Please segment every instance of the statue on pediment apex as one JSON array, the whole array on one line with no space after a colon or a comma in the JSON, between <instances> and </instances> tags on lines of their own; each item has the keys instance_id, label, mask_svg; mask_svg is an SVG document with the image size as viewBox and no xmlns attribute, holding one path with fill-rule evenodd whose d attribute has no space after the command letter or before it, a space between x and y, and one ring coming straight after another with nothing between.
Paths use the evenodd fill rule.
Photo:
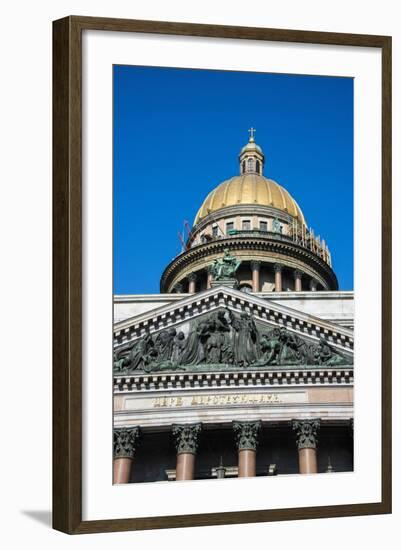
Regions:
<instances>
[{"instance_id":1,"label":"statue on pediment apex","mask_svg":"<svg viewBox=\"0 0 401 550\"><path fill-rule=\"evenodd\" d=\"M236 272L241 263L235 256L231 255L229 249L224 249L224 256L214 260L213 264L209 267L209 271L213 277L215 281L234 278Z\"/></svg>"}]
</instances>

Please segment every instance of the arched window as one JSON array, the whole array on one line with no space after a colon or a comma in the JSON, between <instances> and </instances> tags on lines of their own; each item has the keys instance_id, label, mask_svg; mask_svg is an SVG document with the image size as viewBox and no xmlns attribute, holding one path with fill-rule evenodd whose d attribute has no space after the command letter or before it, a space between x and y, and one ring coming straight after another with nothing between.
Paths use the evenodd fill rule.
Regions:
<instances>
[{"instance_id":1,"label":"arched window","mask_svg":"<svg viewBox=\"0 0 401 550\"><path fill-rule=\"evenodd\" d=\"M247 161L247 170L250 171L254 171L254 160L253 158L249 158Z\"/></svg>"},{"instance_id":2,"label":"arched window","mask_svg":"<svg viewBox=\"0 0 401 550\"><path fill-rule=\"evenodd\" d=\"M245 171L245 161L243 161L242 164L242 173L246 172Z\"/></svg>"},{"instance_id":3,"label":"arched window","mask_svg":"<svg viewBox=\"0 0 401 550\"><path fill-rule=\"evenodd\" d=\"M260 173L260 162L258 159L256 162L256 171L259 175Z\"/></svg>"}]
</instances>

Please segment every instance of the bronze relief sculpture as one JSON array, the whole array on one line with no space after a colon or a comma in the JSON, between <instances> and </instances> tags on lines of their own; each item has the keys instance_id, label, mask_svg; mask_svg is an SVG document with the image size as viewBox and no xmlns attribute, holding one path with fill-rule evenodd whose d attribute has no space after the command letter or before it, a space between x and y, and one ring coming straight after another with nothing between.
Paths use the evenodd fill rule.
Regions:
<instances>
[{"instance_id":1,"label":"bronze relief sculpture","mask_svg":"<svg viewBox=\"0 0 401 550\"><path fill-rule=\"evenodd\" d=\"M318 343L312 343L283 327L278 327L262 332L257 326L253 317L245 312L237 315L227 308L222 308L189 324L188 334L174 328L164 329L152 337L148 330L142 337L129 347L123 347L114 354L114 373L126 374L136 371L152 372L181 370L187 371L211 368L226 368L235 369L272 367L302 365L318 365L322 366L353 365L353 356L341 352L333 346L324 338L320 338Z\"/></svg>"}]
</instances>

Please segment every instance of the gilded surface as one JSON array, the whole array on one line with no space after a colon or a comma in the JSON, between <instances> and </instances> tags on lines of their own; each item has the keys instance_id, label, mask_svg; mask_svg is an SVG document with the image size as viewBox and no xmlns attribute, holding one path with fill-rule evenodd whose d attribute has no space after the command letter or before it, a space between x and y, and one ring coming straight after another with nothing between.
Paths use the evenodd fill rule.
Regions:
<instances>
[{"instance_id":1,"label":"gilded surface","mask_svg":"<svg viewBox=\"0 0 401 550\"><path fill-rule=\"evenodd\" d=\"M205 216L222 208L229 206L241 204L257 204L265 206L270 206L286 212L295 218L300 222L306 225L306 222L302 212L297 203L284 188L274 181L263 176L253 173L249 173L233 177L223 182L209 193L198 212L194 222L194 226Z\"/></svg>"}]
</instances>

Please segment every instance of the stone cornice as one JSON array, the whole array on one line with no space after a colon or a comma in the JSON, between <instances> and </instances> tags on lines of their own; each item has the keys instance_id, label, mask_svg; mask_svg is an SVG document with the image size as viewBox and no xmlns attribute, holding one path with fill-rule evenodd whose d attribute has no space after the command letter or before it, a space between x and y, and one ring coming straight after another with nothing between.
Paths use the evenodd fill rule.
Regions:
<instances>
[{"instance_id":1,"label":"stone cornice","mask_svg":"<svg viewBox=\"0 0 401 550\"><path fill-rule=\"evenodd\" d=\"M161 278L160 288L162 292L171 287L174 283L176 278L179 278L179 273L199 260L206 259L214 254L222 253L225 248L238 251L246 251L282 254L279 262L286 266L285 257L292 258L300 261L310 266L313 271L309 274L316 277L320 280L324 280L326 284L334 290L338 290L338 284L336 276L331 267L318 256L309 250L293 242L288 238L277 236L277 238L239 237L222 238L209 243L196 246L184 252L175 258L165 269ZM272 259L272 264L277 262Z\"/></svg>"},{"instance_id":2,"label":"stone cornice","mask_svg":"<svg viewBox=\"0 0 401 550\"><path fill-rule=\"evenodd\" d=\"M313 300L328 299L345 299L352 300L354 297L354 291L326 291L312 292L308 290L304 290L299 292L291 291L284 291L280 293L272 291L258 292L253 294L258 297L263 297L271 300L294 299L294 298L302 300L306 298L312 298ZM187 297L189 293L176 294L165 293L161 294L132 294L114 295L114 304L125 303L156 302L175 302Z\"/></svg>"},{"instance_id":3,"label":"stone cornice","mask_svg":"<svg viewBox=\"0 0 401 550\"><path fill-rule=\"evenodd\" d=\"M235 387L242 388L261 386L262 387L294 387L299 388L305 386L353 386L354 376L354 369L352 365L333 368L322 368L318 366L299 366L269 369L249 369L237 371L209 371L193 373L167 373L114 375L114 389L115 393L177 389L206 388L231 388Z\"/></svg>"}]
</instances>

